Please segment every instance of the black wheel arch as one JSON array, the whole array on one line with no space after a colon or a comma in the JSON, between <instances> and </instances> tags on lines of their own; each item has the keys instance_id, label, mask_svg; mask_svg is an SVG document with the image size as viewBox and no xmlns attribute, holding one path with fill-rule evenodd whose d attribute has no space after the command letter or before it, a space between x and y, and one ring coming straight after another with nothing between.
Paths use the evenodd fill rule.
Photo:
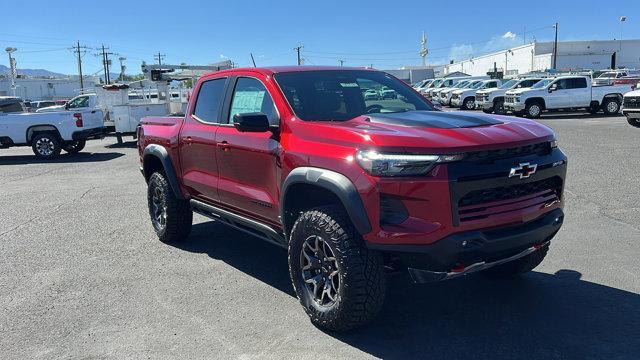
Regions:
<instances>
[{"instance_id":1,"label":"black wheel arch","mask_svg":"<svg viewBox=\"0 0 640 360\"><path fill-rule=\"evenodd\" d=\"M41 124L37 125L33 125L26 129L25 137L27 144L31 145L31 142L35 134L42 132L50 132L55 134L61 142L64 142L60 133L56 126L48 124Z\"/></svg>"},{"instance_id":2,"label":"black wheel arch","mask_svg":"<svg viewBox=\"0 0 640 360\"><path fill-rule=\"evenodd\" d=\"M177 199L185 199L185 198L180 188L176 173L172 162L167 150L163 146L156 144L150 144L143 150L143 174L147 183L151 176L155 171L160 170L164 173Z\"/></svg>"},{"instance_id":3,"label":"black wheel arch","mask_svg":"<svg viewBox=\"0 0 640 360\"><path fill-rule=\"evenodd\" d=\"M288 236L296 216L296 209L291 207L298 192L294 190L303 187L307 189L313 188L323 192L330 198L324 200L338 200L345 210L349 218L358 232L362 235L370 232L372 228L363 203L361 198L354 184L345 176L339 173L326 169L311 167L300 167L291 171L284 181L281 191L281 218L286 236Z\"/></svg>"},{"instance_id":4,"label":"black wheel arch","mask_svg":"<svg viewBox=\"0 0 640 360\"><path fill-rule=\"evenodd\" d=\"M533 103L537 103L541 105L543 111L544 110L546 109L546 104L544 98L540 97L532 97L534 98L530 98L525 101L525 105L528 105Z\"/></svg>"},{"instance_id":5,"label":"black wheel arch","mask_svg":"<svg viewBox=\"0 0 640 360\"><path fill-rule=\"evenodd\" d=\"M498 96L493 99L493 104L495 104L501 101L504 102L505 97L503 96Z\"/></svg>"}]
</instances>

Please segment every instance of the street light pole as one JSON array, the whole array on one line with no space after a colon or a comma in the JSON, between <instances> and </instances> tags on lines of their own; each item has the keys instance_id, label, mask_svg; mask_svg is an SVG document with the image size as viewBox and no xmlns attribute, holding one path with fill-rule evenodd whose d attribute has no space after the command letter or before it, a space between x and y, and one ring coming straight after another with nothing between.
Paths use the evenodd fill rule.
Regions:
<instances>
[{"instance_id":1,"label":"street light pole","mask_svg":"<svg viewBox=\"0 0 640 360\"><path fill-rule=\"evenodd\" d=\"M624 21L625 23L627 19L626 16L621 16L619 20L620 22L620 39L619 44L620 60L616 62L619 64L620 64L622 59L622 49L623 27ZM619 65L618 68L620 67Z\"/></svg>"},{"instance_id":2,"label":"street light pole","mask_svg":"<svg viewBox=\"0 0 640 360\"><path fill-rule=\"evenodd\" d=\"M553 51L553 69L555 70L557 67L557 57L558 39L557 41L558 33L558 23L556 22L553 26L555 30L554 48Z\"/></svg>"},{"instance_id":3,"label":"street light pole","mask_svg":"<svg viewBox=\"0 0 640 360\"><path fill-rule=\"evenodd\" d=\"M16 49L18 48L8 47L4 50L8 53L9 59L10 70L11 80L11 87L14 98L16 95L16 88L15 79L17 75L17 67L15 59L12 57L12 53L18 50Z\"/></svg>"}]
</instances>

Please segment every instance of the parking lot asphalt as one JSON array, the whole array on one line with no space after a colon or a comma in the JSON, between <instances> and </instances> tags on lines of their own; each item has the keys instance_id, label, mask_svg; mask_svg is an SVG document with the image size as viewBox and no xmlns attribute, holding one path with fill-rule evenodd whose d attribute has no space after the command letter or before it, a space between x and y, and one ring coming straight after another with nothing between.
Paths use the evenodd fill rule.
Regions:
<instances>
[{"instance_id":1,"label":"parking lot asphalt","mask_svg":"<svg viewBox=\"0 0 640 360\"><path fill-rule=\"evenodd\" d=\"M231 359L289 358L340 359L380 358L401 359L637 359L640 355L640 170L640 129L629 126L623 117L593 117L585 115L552 115L540 120L555 129L569 158L565 225L552 243L548 258L533 272L515 280L495 281L477 275L430 285L413 285L405 274L390 276L386 303L380 317L368 327L345 334L325 333L313 327L296 299L289 280L285 251L197 215L191 237L177 247L160 243L153 232L146 207L146 186L138 171L136 144L117 145L114 138L89 142L84 154L64 155L54 162L36 160L29 147L0 150L0 359L76 358L153 359L179 358L190 359L218 358Z\"/></svg>"}]
</instances>

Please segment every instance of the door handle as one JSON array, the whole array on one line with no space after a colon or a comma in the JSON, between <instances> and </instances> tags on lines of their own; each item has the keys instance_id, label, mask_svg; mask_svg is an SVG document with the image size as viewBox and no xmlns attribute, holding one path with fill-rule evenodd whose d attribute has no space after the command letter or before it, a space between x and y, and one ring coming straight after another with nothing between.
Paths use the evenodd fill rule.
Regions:
<instances>
[{"instance_id":1,"label":"door handle","mask_svg":"<svg viewBox=\"0 0 640 360\"><path fill-rule=\"evenodd\" d=\"M230 146L228 142L226 141L221 141L223 142L218 142L216 145L224 151L228 151L230 148Z\"/></svg>"},{"instance_id":2,"label":"door handle","mask_svg":"<svg viewBox=\"0 0 640 360\"><path fill-rule=\"evenodd\" d=\"M192 143L192 138L190 136L186 136L188 137L184 138L184 142L189 145Z\"/></svg>"}]
</instances>

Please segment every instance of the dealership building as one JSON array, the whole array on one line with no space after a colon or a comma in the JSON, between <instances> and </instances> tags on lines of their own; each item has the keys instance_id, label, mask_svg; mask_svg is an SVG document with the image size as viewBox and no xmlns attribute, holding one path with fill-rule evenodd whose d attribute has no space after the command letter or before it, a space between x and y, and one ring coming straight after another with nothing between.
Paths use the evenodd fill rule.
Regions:
<instances>
[{"instance_id":1,"label":"dealership building","mask_svg":"<svg viewBox=\"0 0 640 360\"><path fill-rule=\"evenodd\" d=\"M533 71L543 71L553 68L554 42L536 42L497 52L439 66L434 68L436 77L444 76L454 72L460 72L475 76L485 75L495 70L509 76L526 73ZM619 68L640 69L640 39L632 40L576 41L568 41L558 42L557 51L557 59L556 70L600 70L610 68Z\"/></svg>"}]
</instances>

